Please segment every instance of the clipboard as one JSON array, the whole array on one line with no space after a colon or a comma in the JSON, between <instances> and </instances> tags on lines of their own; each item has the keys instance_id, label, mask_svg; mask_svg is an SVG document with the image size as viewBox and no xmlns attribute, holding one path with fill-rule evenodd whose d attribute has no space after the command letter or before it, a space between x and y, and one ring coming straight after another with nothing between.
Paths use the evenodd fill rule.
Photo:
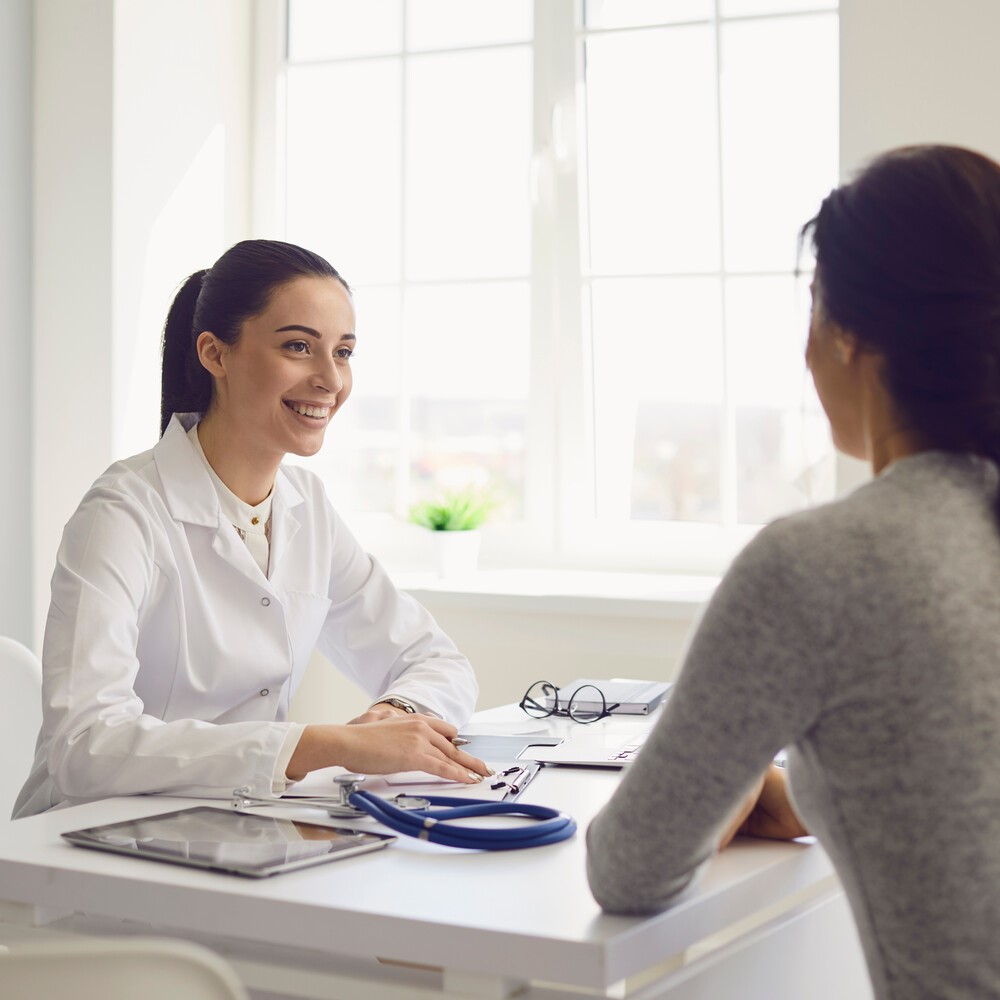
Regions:
<instances>
[{"instance_id":1,"label":"clipboard","mask_svg":"<svg viewBox=\"0 0 1000 1000\"><path fill-rule=\"evenodd\" d=\"M535 760L513 760L509 761L486 761L496 773L493 777L484 778L480 783L470 784L445 781L422 772L411 772L368 778L366 789L380 795L387 796L399 793L418 796L425 794L461 798L486 799L511 802L516 800L544 765Z\"/></svg>"}]
</instances>

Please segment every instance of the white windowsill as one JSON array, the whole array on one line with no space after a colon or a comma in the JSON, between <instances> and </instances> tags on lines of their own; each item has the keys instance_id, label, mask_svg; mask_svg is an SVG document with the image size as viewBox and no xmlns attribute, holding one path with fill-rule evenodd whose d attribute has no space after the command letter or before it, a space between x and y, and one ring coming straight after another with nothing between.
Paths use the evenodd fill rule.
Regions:
<instances>
[{"instance_id":1,"label":"white windowsill","mask_svg":"<svg viewBox=\"0 0 1000 1000\"><path fill-rule=\"evenodd\" d=\"M511 569L507 570L482 570L458 577L444 578L429 573L397 572L392 574L394 583L420 600L427 600L439 605L473 610L667 619L689 619L712 594L718 582L718 577L537 569Z\"/></svg>"}]
</instances>

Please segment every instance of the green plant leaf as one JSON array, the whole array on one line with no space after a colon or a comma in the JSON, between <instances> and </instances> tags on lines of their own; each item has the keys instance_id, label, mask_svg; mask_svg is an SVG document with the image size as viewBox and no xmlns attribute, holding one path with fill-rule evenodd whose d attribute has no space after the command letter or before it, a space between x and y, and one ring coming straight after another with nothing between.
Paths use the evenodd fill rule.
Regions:
<instances>
[{"instance_id":1,"label":"green plant leaf","mask_svg":"<svg viewBox=\"0 0 1000 1000\"><path fill-rule=\"evenodd\" d=\"M486 521L489 515L496 507L496 501L489 491L471 487L463 490L444 492L437 501L423 501L415 504L409 509L409 521L431 530L459 531L477 529Z\"/></svg>"}]
</instances>

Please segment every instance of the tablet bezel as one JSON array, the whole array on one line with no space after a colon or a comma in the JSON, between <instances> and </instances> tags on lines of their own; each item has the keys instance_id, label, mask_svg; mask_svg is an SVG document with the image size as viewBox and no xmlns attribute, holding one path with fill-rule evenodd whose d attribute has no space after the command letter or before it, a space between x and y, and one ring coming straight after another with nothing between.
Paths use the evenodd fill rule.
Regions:
<instances>
[{"instance_id":1,"label":"tablet bezel","mask_svg":"<svg viewBox=\"0 0 1000 1000\"><path fill-rule=\"evenodd\" d=\"M190 857L176 856L142 849L141 843L133 846L110 843L98 837L125 828L132 828L137 823L156 821L165 822L174 817L197 813L275 821L283 824L292 823L293 819L206 806L193 806L160 814L156 814L65 832L60 835L72 845L131 857L252 878L261 878L322 864L381 849L398 839L393 835L305 821L295 820L295 824L351 835L352 840L360 836L363 840L317 855L270 864L250 865L234 862L222 862Z\"/></svg>"}]
</instances>

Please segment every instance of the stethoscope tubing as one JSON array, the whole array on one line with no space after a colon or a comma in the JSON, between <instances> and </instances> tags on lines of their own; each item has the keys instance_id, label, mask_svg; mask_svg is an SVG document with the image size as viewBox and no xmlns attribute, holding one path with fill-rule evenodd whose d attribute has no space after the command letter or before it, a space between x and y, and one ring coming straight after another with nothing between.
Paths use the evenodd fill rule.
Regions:
<instances>
[{"instance_id":1,"label":"stethoscope tubing","mask_svg":"<svg viewBox=\"0 0 1000 1000\"><path fill-rule=\"evenodd\" d=\"M441 808L403 810L384 799L369 792L358 790L349 795L349 803L398 833L445 846L492 851L530 848L560 842L572 836L577 828L571 816L545 806L439 796L423 796L430 804ZM522 815L538 821L528 826L489 828L451 825L453 820L471 817L501 815Z\"/></svg>"}]
</instances>

